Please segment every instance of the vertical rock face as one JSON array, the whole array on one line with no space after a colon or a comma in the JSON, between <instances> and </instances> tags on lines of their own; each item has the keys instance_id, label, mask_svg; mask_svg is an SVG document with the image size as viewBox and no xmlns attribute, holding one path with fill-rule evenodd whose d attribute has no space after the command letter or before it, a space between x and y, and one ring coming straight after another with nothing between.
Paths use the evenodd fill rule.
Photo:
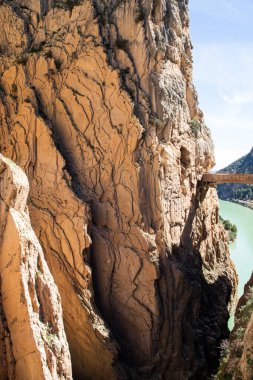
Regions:
<instances>
[{"instance_id":1,"label":"vertical rock face","mask_svg":"<svg viewBox=\"0 0 253 380\"><path fill-rule=\"evenodd\" d=\"M89 217L88 209L74 194L70 189L70 179L63 160L53 143L48 126L36 112L32 104L26 101L20 106L17 114L6 101L0 105L3 117L3 128L2 132L7 131L11 126L11 133L2 138L7 144L3 150L25 169L30 179L31 186L29 204L32 222L43 247L47 261L61 295L65 329L71 351L74 376L81 379L84 372L89 379L95 376L99 379L107 375L114 379L114 370L109 369L116 352L108 332L103 323L94 311L90 301L91 296L90 285L90 268L85 264L86 250L90 244L90 239L87 233L87 225Z\"/></svg>"},{"instance_id":2,"label":"vertical rock face","mask_svg":"<svg viewBox=\"0 0 253 380\"><path fill-rule=\"evenodd\" d=\"M0 154L1 198L0 206L1 222L0 234L1 238L0 272L1 282L1 319L0 323L1 337L1 379L72 379L71 362L63 324L61 302L59 294L44 258L42 250L31 226L26 203L29 187L27 179L22 170Z\"/></svg>"},{"instance_id":3,"label":"vertical rock face","mask_svg":"<svg viewBox=\"0 0 253 380\"><path fill-rule=\"evenodd\" d=\"M235 325L229 339L224 345L224 352L220 367L216 378L222 380L225 378L234 380L239 379L245 380L252 379L253 373L253 274L245 286L244 293L240 299L237 306L235 316Z\"/></svg>"},{"instance_id":4,"label":"vertical rock face","mask_svg":"<svg viewBox=\"0 0 253 380\"><path fill-rule=\"evenodd\" d=\"M153 379L203 379L214 370L218 363L220 341L227 336L228 307L236 286L236 275L230 260L223 230L218 222L218 202L215 188L199 188L198 179L213 166L213 149L210 135L197 104L197 98L191 79L191 46L188 27L187 1L152 1L116 0L32 2L24 1L1 1L0 14L6 32L1 34L0 149L4 155L11 158L26 171L31 186L29 208L32 224L42 246L49 267L61 295L64 325L71 353L74 379L148 378ZM94 305L94 298L99 309L100 317Z\"/></svg>"}]
</instances>

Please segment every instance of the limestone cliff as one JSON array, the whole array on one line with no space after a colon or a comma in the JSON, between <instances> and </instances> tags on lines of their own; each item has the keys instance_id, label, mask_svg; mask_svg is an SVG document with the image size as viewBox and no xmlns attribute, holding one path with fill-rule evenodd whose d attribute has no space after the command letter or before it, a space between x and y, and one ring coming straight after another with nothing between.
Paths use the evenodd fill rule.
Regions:
<instances>
[{"instance_id":1,"label":"limestone cliff","mask_svg":"<svg viewBox=\"0 0 253 380\"><path fill-rule=\"evenodd\" d=\"M240 299L237 306L235 316L235 325L228 341L223 344L223 356L217 378L219 380L227 379L234 380L250 380L253 376L253 274L245 286L244 293Z\"/></svg>"},{"instance_id":2,"label":"limestone cliff","mask_svg":"<svg viewBox=\"0 0 253 380\"><path fill-rule=\"evenodd\" d=\"M42 250L31 226L26 203L29 187L25 174L14 164L0 155L1 197L0 204L1 226L0 230L1 242L0 268L1 284L1 292L0 345L1 349L0 353L1 363L0 373L1 379L71 379L72 375L69 349L66 339L62 316L62 311L59 294L44 258Z\"/></svg>"},{"instance_id":3,"label":"limestone cliff","mask_svg":"<svg viewBox=\"0 0 253 380\"><path fill-rule=\"evenodd\" d=\"M70 351L74 379L115 379L119 378L180 379L205 379L218 365L220 341L228 336L227 323L230 301L235 292L237 279L230 259L223 229L219 224L217 195L214 187L200 188L197 182L214 164L212 141L198 106L191 75L192 63L187 0L127 0L5 1L1 0L0 18L3 28L0 38L1 53L0 62L0 149L3 155L10 158L26 172L30 183L29 210L32 226L39 240L61 298L64 327Z\"/></svg>"}]
</instances>

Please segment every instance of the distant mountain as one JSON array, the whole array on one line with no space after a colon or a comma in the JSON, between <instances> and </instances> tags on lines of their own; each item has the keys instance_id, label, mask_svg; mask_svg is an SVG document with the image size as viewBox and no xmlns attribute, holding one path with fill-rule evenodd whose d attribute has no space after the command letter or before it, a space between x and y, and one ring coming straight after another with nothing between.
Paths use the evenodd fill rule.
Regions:
<instances>
[{"instance_id":1,"label":"distant mountain","mask_svg":"<svg viewBox=\"0 0 253 380\"><path fill-rule=\"evenodd\" d=\"M222 184L217 186L218 194L220 199L226 200L230 200L247 201L253 200L253 185L231 184ZM219 173L253 173L253 147L250 152L246 155L237 160L229 165L225 168L219 171Z\"/></svg>"}]
</instances>

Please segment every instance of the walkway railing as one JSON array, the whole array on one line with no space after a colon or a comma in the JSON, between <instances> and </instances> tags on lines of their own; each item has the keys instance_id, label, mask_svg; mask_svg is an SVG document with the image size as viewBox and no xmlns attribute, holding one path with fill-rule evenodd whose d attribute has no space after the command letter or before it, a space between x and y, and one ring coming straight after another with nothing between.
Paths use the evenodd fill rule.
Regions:
<instances>
[{"instance_id":1,"label":"walkway railing","mask_svg":"<svg viewBox=\"0 0 253 380\"><path fill-rule=\"evenodd\" d=\"M216 184L229 183L234 183L249 184L253 184L253 174L224 174L211 174L207 173L202 176L201 182L204 183L212 183Z\"/></svg>"}]
</instances>

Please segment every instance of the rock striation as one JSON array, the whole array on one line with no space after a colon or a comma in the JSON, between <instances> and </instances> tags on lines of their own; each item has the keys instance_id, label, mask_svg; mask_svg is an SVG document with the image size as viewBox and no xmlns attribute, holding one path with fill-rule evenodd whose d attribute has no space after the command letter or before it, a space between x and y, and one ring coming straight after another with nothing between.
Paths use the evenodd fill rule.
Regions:
<instances>
[{"instance_id":1,"label":"rock striation","mask_svg":"<svg viewBox=\"0 0 253 380\"><path fill-rule=\"evenodd\" d=\"M61 302L59 294L47 265L40 245L31 226L26 202L29 188L28 180L23 171L12 162L0 155L0 163L1 197L0 203L1 225L0 233L1 239L0 271L1 285L1 313L0 326L1 366L0 373L1 379L72 379L71 363L69 349L64 330Z\"/></svg>"},{"instance_id":2,"label":"rock striation","mask_svg":"<svg viewBox=\"0 0 253 380\"><path fill-rule=\"evenodd\" d=\"M218 366L220 342L228 336L227 321L237 282L235 271L230 259L224 231L219 222L216 188L209 186L198 187L198 181L214 164L212 141L197 102L197 96L192 83L192 62L187 1L85 0L52 1L1 0L0 17L4 30L0 37L0 151L24 170L31 184L28 205L32 226L42 247L47 264L60 294L64 328L69 346L74 379L201 379L205 379Z\"/></svg>"},{"instance_id":3,"label":"rock striation","mask_svg":"<svg viewBox=\"0 0 253 380\"><path fill-rule=\"evenodd\" d=\"M223 342L223 356L219 370L216 379L221 380L225 378L233 380L239 379L244 380L252 379L253 374L253 274L245 286L243 295L240 299L237 306L235 316L235 325L228 341Z\"/></svg>"}]
</instances>

